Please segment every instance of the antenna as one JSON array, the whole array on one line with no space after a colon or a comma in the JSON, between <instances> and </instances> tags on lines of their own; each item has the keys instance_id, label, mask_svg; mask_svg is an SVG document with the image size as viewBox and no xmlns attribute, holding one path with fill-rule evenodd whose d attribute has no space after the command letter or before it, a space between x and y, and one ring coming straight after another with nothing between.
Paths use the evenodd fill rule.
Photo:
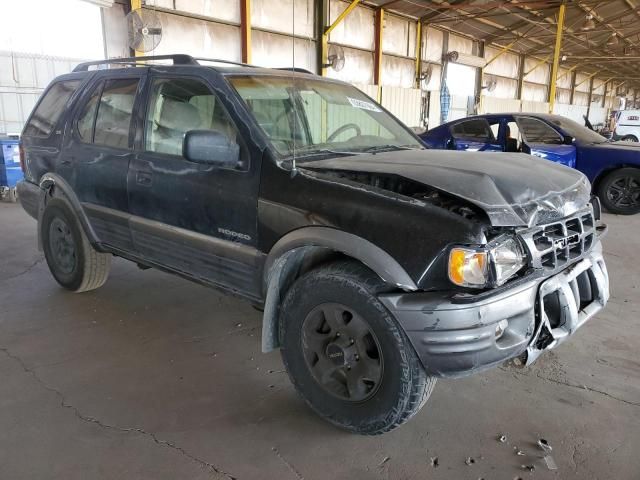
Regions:
<instances>
[{"instance_id":1,"label":"antenna","mask_svg":"<svg viewBox=\"0 0 640 480\"><path fill-rule=\"evenodd\" d=\"M296 131L298 115L297 114L297 99L295 95L296 81L295 56L295 0L292 3L292 67L291 71L293 88L291 91L293 95L292 97L294 118L293 121L293 137L292 148L293 152L292 161L291 178L295 177L298 173L296 165L296 137L297 133Z\"/></svg>"}]
</instances>

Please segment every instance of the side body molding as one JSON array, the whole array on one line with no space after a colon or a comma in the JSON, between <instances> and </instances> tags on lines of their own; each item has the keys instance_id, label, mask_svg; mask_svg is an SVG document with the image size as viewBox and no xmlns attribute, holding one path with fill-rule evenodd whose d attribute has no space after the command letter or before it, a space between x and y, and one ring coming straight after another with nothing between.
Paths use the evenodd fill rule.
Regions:
<instances>
[{"instance_id":1,"label":"side body molding","mask_svg":"<svg viewBox=\"0 0 640 480\"><path fill-rule=\"evenodd\" d=\"M401 265L385 251L365 239L349 233L329 227L314 226L300 228L285 235L274 245L267 257L264 267L264 285L265 299L262 334L262 352L269 352L279 347L279 309L282 299L283 287L287 285L296 274L299 266L307 253L312 250L325 249L341 253L361 262L372 270L386 282L407 291L417 291L417 286Z\"/></svg>"}]
</instances>

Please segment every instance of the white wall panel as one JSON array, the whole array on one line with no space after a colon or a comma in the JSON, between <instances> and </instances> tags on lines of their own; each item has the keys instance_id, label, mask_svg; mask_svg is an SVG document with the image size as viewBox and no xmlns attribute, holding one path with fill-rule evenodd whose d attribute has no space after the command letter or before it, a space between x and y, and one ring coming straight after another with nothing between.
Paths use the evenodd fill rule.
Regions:
<instances>
[{"instance_id":1,"label":"white wall panel","mask_svg":"<svg viewBox=\"0 0 640 480\"><path fill-rule=\"evenodd\" d=\"M345 64L343 69L339 73L330 68L327 69L327 77L339 79L348 82L358 84L373 84L373 53L349 48L344 48L345 58Z\"/></svg>"},{"instance_id":2,"label":"white wall panel","mask_svg":"<svg viewBox=\"0 0 640 480\"><path fill-rule=\"evenodd\" d=\"M467 117L469 114L469 97L466 96L452 95L451 100L449 113L447 121L450 121Z\"/></svg>"},{"instance_id":3,"label":"white wall panel","mask_svg":"<svg viewBox=\"0 0 640 480\"><path fill-rule=\"evenodd\" d=\"M111 8L103 9L103 14L105 41L105 53L107 58L120 58L129 56L127 25L125 19L125 9L124 5L114 4Z\"/></svg>"},{"instance_id":4,"label":"white wall panel","mask_svg":"<svg viewBox=\"0 0 640 480\"><path fill-rule=\"evenodd\" d=\"M434 128L440 125L440 116L441 112L440 107L440 91L433 91L429 93L428 116L426 120L428 129Z\"/></svg>"},{"instance_id":5,"label":"white wall panel","mask_svg":"<svg viewBox=\"0 0 640 480\"><path fill-rule=\"evenodd\" d=\"M521 110L522 112L531 113L549 113L549 103L547 102L532 101L526 100L522 100Z\"/></svg>"},{"instance_id":6,"label":"white wall panel","mask_svg":"<svg viewBox=\"0 0 640 480\"><path fill-rule=\"evenodd\" d=\"M515 99L499 98L482 95L478 113L484 114L485 113L508 113L521 111L521 101Z\"/></svg>"},{"instance_id":7,"label":"white wall panel","mask_svg":"<svg viewBox=\"0 0 640 480\"><path fill-rule=\"evenodd\" d=\"M382 43L383 52L397 55L408 56L409 36L410 29L409 27L410 23L407 19L389 14L385 14L384 19L384 27ZM415 38L412 38L411 43L415 44Z\"/></svg>"},{"instance_id":8,"label":"white wall panel","mask_svg":"<svg viewBox=\"0 0 640 480\"><path fill-rule=\"evenodd\" d=\"M578 92L583 92L588 93L590 87L591 81L586 74L577 73L576 76L576 83L575 90Z\"/></svg>"},{"instance_id":9,"label":"white wall panel","mask_svg":"<svg viewBox=\"0 0 640 480\"><path fill-rule=\"evenodd\" d=\"M331 32L329 40L333 42L371 50L374 48L374 12L372 9L358 6ZM341 13L345 10L349 3L339 0L330 0L330 22L333 23Z\"/></svg>"},{"instance_id":10,"label":"white wall panel","mask_svg":"<svg viewBox=\"0 0 640 480\"><path fill-rule=\"evenodd\" d=\"M416 127L420 125L421 102L422 92L418 89L384 86L381 93L382 97L381 104L409 127Z\"/></svg>"},{"instance_id":11,"label":"white wall panel","mask_svg":"<svg viewBox=\"0 0 640 480\"><path fill-rule=\"evenodd\" d=\"M493 77L496 82L496 86L494 90L490 92L488 89L483 90L483 95L490 97L496 97L508 99L515 99L517 92L518 82L519 81L501 77ZM491 79L491 77L485 77L484 83L487 84Z\"/></svg>"},{"instance_id":12,"label":"white wall panel","mask_svg":"<svg viewBox=\"0 0 640 480\"><path fill-rule=\"evenodd\" d=\"M381 69L381 84L385 86L411 88L415 85L415 61L386 55L383 55Z\"/></svg>"},{"instance_id":13,"label":"white wall panel","mask_svg":"<svg viewBox=\"0 0 640 480\"><path fill-rule=\"evenodd\" d=\"M569 70L564 68L558 68L557 88L570 89L572 86L572 78L573 72L569 72Z\"/></svg>"},{"instance_id":14,"label":"white wall panel","mask_svg":"<svg viewBox=\"0 0 640 480\"><path fill-rule=\"evenodd\" d=\"M214 58L236 61L241 61L240 28L216 22L190 18L168 13L159 13L163 26L163 39L153 53L157 55L180 52L195 56Z\"/></svg>"},{"instance_id":15,"label":"white wall panel","mask_svg":"<svg viewBox=\"0 0 640 480\"><path fill-rule=\"evenodd\" d=\"M584 124L584 120L583 116L587 114L587 107L585 106L570 105L565 103L556 103L554 106L554 113L560 115L564 116L573 120L581 124Z\"/></svg>"},{"instance_id":16,"label":"white wall panel","mask_svg":"<svg viewBox=\"0 0 640 480\"><path fill-rule=\"evenodd\" d=\"M493 74L514 79L518 79L519 64L520 60L519 56L508 52L500 54L500 51L500 49L488 46L485 49L485 53L484 58L488 61L490 61L499 54L501 55L496 58L490 64L485 67L484 72L488 74Z\"/></svg>"},{"instance_id":17,"label":"white wall panel","mask_svg":"<svg viewBox=\"0 0 640 480\"><path fill-rule=\"evenodd\" d=\"M251 0L251 21L253 26L257 28L262 28L279 32L312 38L314 35L314 9L313 0Z\"/></svg>"},{"instance_id":18,"label":"white wall panel","mask_svg":"<svg viewBox=\"0 0 640 480\"><path fill-rule=\"evenodd\" d=\"M539 60L529 57L525 57L524 72L531 72L525 76L525 80L529 82L537 83L542 84L548 84L550 76L550 65L547 63L543 63L540 65L538 65Z\"/></svg>"},{"instance_id":19,"label":"white wall panel","mask_svg":"<svg viewBox=\"0 0 640 480\"><path fill-rule=\"evenodd\" d=\"M306 69L315 72L317 67L316 62L316 49L314 41L305 39L297 39L292 42L292 37L283 35L270 33L259 31L252 31L252 63L256 65L267 67L297 67Z\"/></svg>"},{"instance_id":20,"label":"white wall panel","mask_svg":"<svg viewBox=\"0 0 640 480\"><path fill-rule=\"evenodd\" d=\"M562 89L558 88L556 92L556 103L564 104L568 104L570 103L571 95L571 90L567 89Z\"/></svg>"},{"instance_id":21,"label":"white wall panel","mask_svg":"<svg viewBox=\"0 0 640 480\"><path fill-rule=\"evenodd\" d=\"M181 11L220 20L237 23L240 23L240 0L146 0L146 4L149 9L155 6L172 10Z\"/></svg>"},{"instance_id":22,"label":"white wall panel","mask_svg":"<svg viewBox=\"0 0 640 480\"><path fill-rule=\"evenodd\" d=\"M589 101L589 97L588 93L578 92L574 92L573 101L573 105L587 106Z\"/></svg>"},{"instance_id":23,"label":"white wall panel","mask_svg":"<svg viewBox=\"0 0 640 480\"><path fill-rule=\"evenodd\" d=\"M462 53L468 54L472 54L473 50L474 42L471 40L465 37L453 34L449 34L448 51L456 51Z\"/></svg>"},{"instance_id":24,"label":"white wall panel","mask_svg":"<svg viewBox=\"0 0 640 480\"><path fill-rule=\"evenodd\" d=\"M443 52L443 43L444 35L443 31L429 27L423 30L422 59L433 63L441 63Z\"/></svg>"},{"instance_id":25,"label":"white wall panel","mask_svg":"<svg viewBox=\"0 0 640 480\"><path fill-rule=\"evenodd\" d=\"M523 86L523 90L522 99L524 100L536 102L546 102L548 93L547 86L528 82L524 82Z\"/></svg>"}]
</instances>

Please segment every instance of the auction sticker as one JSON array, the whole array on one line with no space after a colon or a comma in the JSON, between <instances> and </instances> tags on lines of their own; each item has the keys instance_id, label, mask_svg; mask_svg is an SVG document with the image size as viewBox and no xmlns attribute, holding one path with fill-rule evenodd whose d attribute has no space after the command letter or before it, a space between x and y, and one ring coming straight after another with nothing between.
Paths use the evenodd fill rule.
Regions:
<instances>
[{"instance_id":1,"label":"auction sticker","mask_svg":"<svg viewBox=\"0 0 640 480\"><path fill-rule=\"evenodd\" d=\"M349 97L347 97L348 100L352 106L357 108L371 111L376 112L381 112L381 109L374 104L373 103Z\"/></svg>"}]
</instances>

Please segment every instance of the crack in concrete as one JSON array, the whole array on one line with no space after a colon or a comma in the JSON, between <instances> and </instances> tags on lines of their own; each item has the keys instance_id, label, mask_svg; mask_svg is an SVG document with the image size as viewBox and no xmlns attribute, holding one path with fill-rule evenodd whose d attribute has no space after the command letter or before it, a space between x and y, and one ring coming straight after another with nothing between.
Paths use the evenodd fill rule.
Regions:
<instances>
[{"instance_id":1,"label":"crack in concrete","mask_svg":"<svg viewBox=\"0 0 640 480\"><path fill-rule=\"evenodd\" d=\"M45 260L44 255L36 260L25 269L22 271L14 275L8 277L4 277L0 280L1 282L5 282L19 277L28 273L39 264L43 262Z\"/></svg>"},{"instance_id":2,"label":"crack in concrete","mask_svg":"<svg viewBox=\"0 0 640 480\"><path fill-rule=\"evenodd\" d=\"M571 384L571 383L543 376L536 371L535 376L540 379L546 381L574 388L585 391L588 391L600 394L608 397L614 400L630 405L640 407L640 403L635 402L620 398L603 391L584 385ZM518 376L529 377L531 374L515 371L507 367L499 366L501 367L497 367L505 372L508 372Z\"/></svg>"},{"instance_id":3,"label":"crack in concrete","mask_svg":"<svg viewBox=\"0 0 640 480\"><path fill-rule=\"evenodd\" d=\"M141 428L129 427L122 427L105 423L96 418L82 414L77 407L67 403L65 396L58 390L50 386L39 377L34 370L28 367L21 358L13 354L7 348L0 348L0 350L9 358L18 363L25 373L30 375L45 389L55 394L60 400L60 406L67 409L70 409L79 420L97 425L102 428L127 433L137 433L149 438L158 445L170 448L185 457L218 475L222 475L230 480L238 480L236 477L220 469L214 465L191 454L181 447L169 441L158 438L156 434L147 431Z\"/></svg>"},{"instance_id":4,"label":"crack in concrete","mask_svg":"<svg viewBox=\"0 0 640 480\"><path fill-rule=\"evenodd\" d=\"M274 453L287 467L296 477L299 480L304 480L304 478L300 472L289 462L284 458L276 447L272 447L272 450Z\"/></svg>"}]
</instances>

